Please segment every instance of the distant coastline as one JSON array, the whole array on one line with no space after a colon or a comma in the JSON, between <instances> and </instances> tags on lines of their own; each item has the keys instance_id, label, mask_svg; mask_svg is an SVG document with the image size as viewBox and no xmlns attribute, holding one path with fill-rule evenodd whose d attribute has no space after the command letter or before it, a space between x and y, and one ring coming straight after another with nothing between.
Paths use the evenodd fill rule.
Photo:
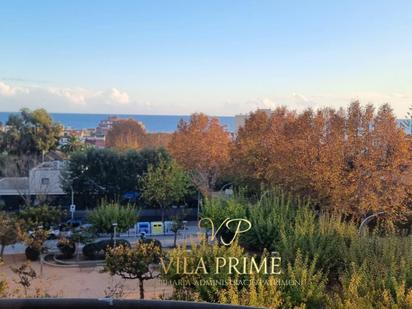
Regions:
<instances>
[{"instance_id":1,"label":"distant coastline","mask_svg":"<svg viewBox=\"0 0 412 309\"><path fill-rule=\"evenodd\" d=\"M188 120L191 116L171 115L149 115L127 114L92 114L70 113L50 113L54 121L61 123L66 128L81 129L96 128L100 121L106 119L110 116L117 116L121 118L131 118L143 122L144 125L149 132L174 132L180 119ZM235 121L233 116L216 116L224 126L225 125L228 131L233 132L235 125ZM5 123L12 112L0 112L0 122Z\"/></svg>"}]
</instances>

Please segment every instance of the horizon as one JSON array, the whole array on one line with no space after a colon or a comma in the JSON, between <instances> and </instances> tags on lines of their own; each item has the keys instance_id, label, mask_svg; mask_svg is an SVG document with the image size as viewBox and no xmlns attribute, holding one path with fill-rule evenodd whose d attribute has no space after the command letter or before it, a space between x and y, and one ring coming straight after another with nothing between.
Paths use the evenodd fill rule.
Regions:
<instances>
[{"instance_id":1,"label":"horizon","mask_svg":"<svg viewBox=\"0 0 412 309\"><path fill-rule=\"evenodd\" d=\"M292 109L318 108L328 106L335 108L344 107L357 98L363 104L373 103L376 107L389 102L398 118L404 117L412 100L412 66L410 55L412 40L410 36L412 3L406 2L365 1L361 3L353 0L342 3L332 3L320 1L296 5L270 1L251 2L211 1L205 3L132 1L110 2L89 1L53 2L48 1L32 2L16 1L4 3L0 9L0 29L2 37L0 85L0 110L18 110L24 106L34 109L42 107L53 113L81 113L167 115L189 115L196 112L203 112L210 115L229 116L250 112L258 108L273 108L284 105Z\"/></svg>"}]
</instances>

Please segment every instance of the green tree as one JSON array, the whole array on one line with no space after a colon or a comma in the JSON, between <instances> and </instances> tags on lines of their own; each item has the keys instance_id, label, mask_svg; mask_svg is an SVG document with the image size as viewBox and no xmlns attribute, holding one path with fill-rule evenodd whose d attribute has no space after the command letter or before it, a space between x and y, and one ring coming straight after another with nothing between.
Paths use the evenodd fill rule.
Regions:
<instances>
[{"instance_id":1,"label":"green tree","mask_svg":"<svg viewBox=\"0 0 412 309\"><path fill-rule=\"evenodd\" d=\"M149 165L156 166L161 159L166 160L170 160L168 153L163 149L135 151L137 150L131 150L124 152L118 152L111 149L101 149L91 148L84 151L74 152L70 157L62 173L63 188L67 193L71 193L72 186L76 196L76 203L85 206L94 207L98 201L104 198L107 200L118 200L127 192L138 192L139 190L137 179L145 173Z\"/></svg>"},{"instance_id":2,"label":"green tree","mask_svg":"<svg viewBox=\"0 0 412 309\"><path fill-rule=\"evenodd\" d=\"M177 236L178 232L184 228L184 224L182 219L181 216L174 216L172 222L171 231L173 232L174 236L174 240L173 247L176 247L177 241Z\"/></svg>"},{"instance_id":3,"label":"green tree","mask_svg":"<svg viewBox=\"0 0 412 309\"><path fill-rule=\"evenodd\" d=\"M200 216L203 219L209 218L216 228L220 226L226 219L231 218L245 218L246 212L246 206L242 203L240 199L234 198L229 199L219 198L207 198L204 202L201 209ZM224 229L218 231L216 236L219 243L222 236L224 240L233 239L233 233L228 229ZM206 235L212 227L209 221L205 220L202 223L202 227L206 229Z\"/></svg>"},{"instance_id":4,"label":"green tree","mask_svg":"<svg viewBox=\"0 0 412 309\"><path fill-rule=\"evenodd\" d=\"M54 122L45 109L37 109L32 111L24 107L18 114L11 114L6 124L8 126L8 130L2 133L0 139L1 143L0 148L10 154L21 155L26 154L37 155L39 156L57 148L60 136L62 132L62 126L59 124Z\"/></svg>"},{"instance_id":5,"label":"green tree","mask_svg":"<svg viewBox=\"0 0 412 309\"><path fill-rule=\"evenodd\" d=\"M102 205L90 212L89 217L90 222L98 233L110 233L113 239L114 229L113 223L117 223L117 232L124 232L126 231L136 224L138 217L138 212L133 206L129 205L123 206L116 203L107 203Z\"/></svg>"},{"instance_id":6,"label":"green tree","mask_svg":"<svg viewBox=\"0 0 412 309\"><path fill-rule=\"evenodd\" d=\"M73 153L77 151L82 151L86 149L88 145L83 142L76 136L72 135L73 136L69 136L67 142L59 148L64 152L64 153L69 154Z\"/></svg>"},{"instance_id":7,"label":"green tree","mask_svg":"<svg viewBox=\"0 0 412 309\"><path fill-rule=\"evenodd\" d=\"M14 244L19 240L18 229L17 222L15 218L5 212L1 211L0 214L0 258L4 257L3 256L4 250L6 246Z\"/></svg>"},{"instance_id":8,"label":"green tree","mask_svg":"<svg viewBox=\"0 0 412 309\"><path fill-rule=\"evenodd\" d=\"M159 207L162 211L162 221L164 221L164 210L174 202L178 202L182 200L188 192L189 182L185 172L174 162L169 162L161 160L157 166L149 165L147 172L140 180L141 184L142 194L143 199L154 207Z\"/></svg>"},{"instance_id":9,"label":"green tree","mask_svg":"<svg viewBox=\"0 0 412 309\"><path fill-rule=\"evenodd\" d=\"M153 242L145 243L140 241L130 248L126 246L119 246L112 248L110 248L106 254L106 271L109 271L111 275L118 275L125 279L139 279L139 286L140 298L144 300L144 281L155 278L157 276L152 272L151 264L159 263L158 262L161 256L161 248Z\"/></svg>"},{"instance_id":10,"label":"green tree","mask_svg":"<svg viewBox=\"0 0 412 309\"><path fill-rule=\"evenodd\" d=\"M22 220L22 224L26 230L35 229L41 227L46 230L59 223L64 215L62 211L58 208L52 206L46 205L42 205L38 206L30 206L23 209L18 213L18 218Z\"/></svg>"}]
</instances>

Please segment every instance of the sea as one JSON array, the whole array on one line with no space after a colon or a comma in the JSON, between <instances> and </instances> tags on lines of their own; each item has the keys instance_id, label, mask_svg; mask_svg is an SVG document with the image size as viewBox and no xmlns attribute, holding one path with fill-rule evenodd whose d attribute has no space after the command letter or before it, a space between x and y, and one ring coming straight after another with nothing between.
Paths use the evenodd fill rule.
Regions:
<instances>
[{"instance_id":1,"label":"sea","mask_svg":"<svg viewBox=\"0 0 412 309\"><path fill-rule=\"evenodd\" d=\"M50 114L54 121L62 124L65 128L80 129L96 128L101 120L107 119L110 116L116 116L120 118L131 118L142 122L147 130L150 132L172 132L176 130L178 122L182 119L186 121L190 119L190 116L168 115L149 115L127 114L90 114L68 113L50 113ZM235 124L234 117L228 116L217 116L221 124L224 125L229 132L234 132ZM0 122L6 123L11 112L0 112Z\"/></svg>"}]
</instances>

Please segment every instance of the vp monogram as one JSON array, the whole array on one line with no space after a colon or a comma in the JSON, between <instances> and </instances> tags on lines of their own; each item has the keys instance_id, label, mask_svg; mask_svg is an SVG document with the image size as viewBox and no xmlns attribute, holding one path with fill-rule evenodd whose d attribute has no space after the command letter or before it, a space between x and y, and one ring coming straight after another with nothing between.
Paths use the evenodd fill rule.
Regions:
<instances>
[{"instance_id":1,"label":"vp monogram","mask_svg":"<svg viewBox=\"0 0 412 309\"><path fill-rule=\"evenodd\" d=\"M211 227L211 240L217 239L217 234L225 228L234 233L233 238L229 242L225 242L221 235L220 238L220 242L227 246L231 245L234 241L236 237L237 237L242 233L244 233L250 230L252 225L250 221L246 219L238 218L233 219L227 218L222 222L215 231L215 226L213 222L210 218L203 218L199 220L198 226L200 230L202 227L202 222L208 222Z\"/></svg>"}]
</instances>

